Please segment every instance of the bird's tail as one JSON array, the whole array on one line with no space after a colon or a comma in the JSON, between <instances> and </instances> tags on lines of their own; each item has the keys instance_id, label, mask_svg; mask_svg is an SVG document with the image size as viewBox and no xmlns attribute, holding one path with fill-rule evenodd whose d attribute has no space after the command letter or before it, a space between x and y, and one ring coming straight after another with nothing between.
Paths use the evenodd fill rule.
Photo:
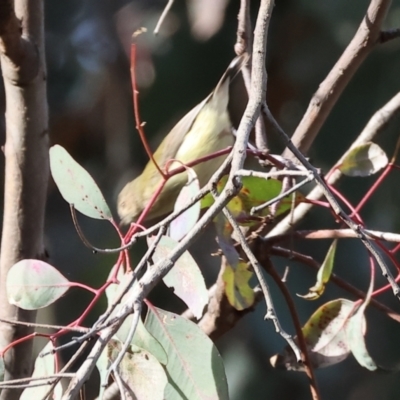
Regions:
<instances>
[{"instance_id":1,"label":"bird's tail","mask_svg":"<svg viewBox=\"0 0 400 400\"><path fill-rule=\"evenodd\" d=\"M250 58L248 54L246 53L245 53L241 55L234 58L231 62L219 81L213 92L213 96L217 94L219 90L223 89L225 87L224 83L228 83L228 87L230 83L237 75Z\"/></svg>"}]
</instances>

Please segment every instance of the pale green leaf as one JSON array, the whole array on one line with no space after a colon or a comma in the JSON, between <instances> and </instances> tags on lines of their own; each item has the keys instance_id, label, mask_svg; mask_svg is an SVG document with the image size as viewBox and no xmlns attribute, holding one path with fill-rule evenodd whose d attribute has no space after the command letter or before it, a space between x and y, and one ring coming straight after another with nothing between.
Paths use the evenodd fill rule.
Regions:
<instances>
[{"instance_id":1,"label":"pale green leaf","mask_svg":"<svg viewBox=\"0 0 400 400\"><path fill-rule=\"evenodd\" d=\"M86 216L97 219L104 219L111 220L112 216L111 212L100 190L94 180L86 170L75 161L63 147L56 145L50 148L50 168L52 176L63 198L77 210Z\"/></svg>"},{"instance_id":2,"label":"pale green leaf","mask_svg":"<svg viewBox=\"0 0 400 400\"><path fill-rule=\"evenodd\" d=\"M48 354L43 357L39 354L35 362L34 369L32 377L37 378L45 378L56 373L55 366L55 354ZM46 395L49 390L51 385L47 384L48 379L43 379L43 385L37 386L30 388L26 388L21 395L20 400L25 400L42 399ZM62 398L63 392L61 381L54 388L51 396L52 400L59 400ZM43 348L42 353L47 353L53 351L53 344L49 341L46 346ZM35 386L39 381L31 381L30 384Z\"/></svg>"},{"instance_id":3,"label":"pale green leaf","mask_svg":"<svg viewBox=\"0 0 400 400\"><path fill-rule=\"evenodd\" d=\"M137 400L163 400L165 388L168 382L167 376L164 369L154 356L148 352L133 345L132 345L124 355L119 365L119 372L125 388L127 392L128 397ZM114 362L120 353L122 346L119 342L113 340L107 345L108 351L109 363Z\"/></svg>"},{"instance_id":4,"label":"pale green leaf","mask_svg":"<svg viewBox=\"0 0 400 400\"><path fill-rule=\"evenodd\" d=\"M148 312L145 323L146 328L161 344L169 357L166 367L169 382L176 390L168 390L168 400L176 399L172 393L180 392L183 398L193 400L229 400L225 371L221 357L213 343L196 324L178 315L157 308L151 307Z\"/></svg>"},{"instance_id":5,"label":"pale green leaf","mask_svg":"<svg viewBox=\"0 0 400 400\"><path fill-rule=\"evenodd\" d=\"M12 304L27 310L33 310L45 307L51 304L63 295L70 288L70 283L59 271L49 264L39 260L31 259L26 259L20 261L12 266L7 275L6 285L8 301Z\"/></svg>"},{"instance_id":6,"label":"pale green leaf","mask_svg":"<svg viewBox=\"0 0 400 400\"><path fill-rule=\"evenodd\" d=\"M173 240L179 241L191 230L198 220L200 213L200 202L198 201L172 221L170 225L169 235ZM187 184L182 189L175 203L174 211L178 211L188 204L200 191L200 183L194 170L190 168L187 168L188 180Z\"/></svg>"},{"instance_id":7,"label":"pale green leaf","mask_svg":"<svg viewBox=\"0 0 400 400\"><path fill-rule=\"evenodd\" d=\"M346 328L347 323L354 310L355 303L345 299L338 299L329 302L318 308L302 328L308 350L309 358L314 368L320 368L330 366L340 362L347 358L350 353L347 337ZM275 367L290 370L304 370L303 364L298 364L295 356L291 348L287 346L282 355L274 356L271 361Z\"/></svg>"},{"instance_id":8,"label":"pale green leaf","mask_svg":"<svg viewBox=\"0 0 400 400\"><path fill-rule=\"evenodd\" d=\"M188 251L185 251L177 261L174 266L163 279L164 283L169 287L174 289L174 293L185 302L188 307L193 313L196 318L201 318L205 306L208 302L208 293L203 276L197 264ZM167 257L179 243L167 236L163 236L157 246L153 254L153 261L157 262L162 259Z\"/></svg>"},{"instance_id":9,"label":"pale green leaf","mask_svg":"<svg viewBox=\"0 0 400 400\"><path fill-rule=\"evenodd\" d=\"M365 342L365 335L366 327L365 316L364 316L366 308L370 301L373 289L373 278L371 280L368 291L366 296L362 303L351 317L348 322L346 329L348 344L354 356L360 365L371 371L378 369L377 365L369 354Z\"/></svg>"},{"instance_id":10,"label":"pale green leaf","mask_svg":"<svg viewBox=\"0 0 400 400\"><path fill-rule=\"evenodd\" d=\"M363 144L356 147L349 152L341 164L338 168L343 174L350 176L360 176L362 177L369 176L377 172L388 164L388 159L386 154L377 144L370 142Z\"/></svg>"}]
</instances>

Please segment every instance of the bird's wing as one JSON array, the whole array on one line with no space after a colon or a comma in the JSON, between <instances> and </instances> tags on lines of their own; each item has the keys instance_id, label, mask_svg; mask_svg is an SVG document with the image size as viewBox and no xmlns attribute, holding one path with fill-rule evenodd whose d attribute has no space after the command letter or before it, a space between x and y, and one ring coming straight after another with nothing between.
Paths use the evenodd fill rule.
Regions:
<instances>
[{"instance_id":1,"label":"bird's wing","mask_svg":"<svg viewBox=\"0 0 400 400\"><path fill-rule=\"evenodd\" d=\"M169 133L164 139L162 143L154 154L154 157L161 167L163 167L167 161L175 157L184 139L184 137L190 130L192 126L195 119L203 107L209 99L211 94L199 104L190 111L175 125ZM160 154L159 149L162 149L162 154Z\"/></svg>"}]
</instances>

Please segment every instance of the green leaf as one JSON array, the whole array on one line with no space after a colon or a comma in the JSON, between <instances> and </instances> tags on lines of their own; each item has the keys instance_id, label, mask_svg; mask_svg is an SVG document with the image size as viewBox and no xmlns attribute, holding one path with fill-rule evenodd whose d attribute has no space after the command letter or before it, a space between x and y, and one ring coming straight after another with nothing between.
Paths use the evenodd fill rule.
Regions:
<instances>
[{"instance_id":1,"label":"green leaf","mask_svg":"<svg viewBox=\"0 0 400 400\"><path fill-rule=\"evenodd\" d=\"M347 337L346 328L348 321L354 310L355 303L345 299L338 299L329 302L317 309L302 329L306 342L309 353L310 360L314 368L320 368L330 366L340 362L347 358L350 353ZM271 361L275 367L290 370L304 370L303 364L298 364L292 350L287 346L282 355L274 356Z\"/></svg>"},{"instance_id":2,"label":"green leaf","mask_svg":"<svg viewBox=\"0 0 400 400\"><path fill-rule=\"evenodd\" d=\"M3 356L0 356L0 382L4 381L5 367Z\"/></svg>"},{"instance_id":3,"label":"green leaf","mask_svg":"<svg viewBox=\"0 0 400 400\"><path fill-rule=\"evenodd\" d=\"M201 209L210 207L214 202L214 198L211 193L209 193L201 199ZM217 188L218 193L221 193L226 184L228 177L228 175L224 175L219 181L217 184Z\"/></svg>"},{"instance_id":4,"label":"green leaf","mask_svg":"<svg viewBox=\"0 0 400 400\"><path fill-rule=\"evenodd\" d=\"M350 176L360 176L362 177L369 176L377 172L388 164L388 159L385 153L377 144L370 142L360 145L350 151L338 168L343 174Z\"/></svg>"},{"instance_id":5,"label":"green leaf","mask_svg":"<svg viewBox=\"0 0 400 400\"><path fill-rule=\"evenodd\" d=\"M351 317L348 323L346 331L347 333L347 341L352 353L360 365L366 368L371 371L377 370L378 366L377 365L369 354L365 342L365 327L366 325L364 313L365 313L366 304L364 302L358 309L355 314Z\"/></svg>"},{"instance_id":6,"label":"green leaf","mask_svg":"<svg viewBox=\"0 0 400 400\"><path fill-rule=\"evenodd\" d=\"M240 260L239 254L237 252L231 237L232 227L223 215L219 214L214 220L217 233L217 241L222 251L226 258L226 262L223 273L223 280L225 283L225 293L230 304L236 309L240 311L250 307L254 304L255 296L254 291L249 284L249 282L253 275L252 271L249 271L246 263Z\"/></svg>"},{"instance_id":7,"label":"green leaf","mask_svg":"<svg viewBox=\"0 0 400 400\"><path fill-rule=\"evenodd\" d=\"M166 364L167 360L167 356L161 345L146 329L140 317L134 336L130 344L136 345L136 346L148 351L155 356L160 363ZM120 268L118 275L119 284L111 284L106 290L107 301L109 306L114 302L121 292L132 279L132 271L124 274ZM132 325L133 315L129 315L124 321L117 332L114 337L118 339L121 343L125 343L127 339ZM120 304L113 311L112 316L115 316L120 310L121 306L129 297L132 290L134 290L135 285L132 285L132 287L123 297Z\"/></svg>"},{"instance_id":8,"label":"green leaf","mask_svg":"<svg viewBox=\"0 0 400 400\"><path fill-rule=\"evenodd\" d=\"M325 289L326 284L329 280L331 276L333 268L335 255L337 244L337 240L334 240L328 251L326 256L321 266L318 271L317 276L317 281L315 285L309 289L309 292L305 295L298 295L298 296L308 300L315 300L319 298L323 293Z\"/></svg>"},{"instance_id":9,"label":"green leaf","mask_svg":"<svg viewBox=\"0 0 400 400\"><path fill-rule=\"evenodd\" d=\"M280 194L282 190L282 181L275 179L268 179L268 180L258 177L251 176L242 178L243 187L239 194L245 206L246 211L249 213L252 207L258 206L272 200ZM276 217L290 210L293 204L296 205L304 199L300 192L295 192L295 193L287 196L280 200L276 211L274 215ZM264 216L270 214L268 207L260 213ZM293 200L293 196L295 196L294 202Z\"/></svg>"},{"instance_id":10,"label":"green leaf","mask_svg":"<svg viewBox=\"0 0 400 400\"><path fill-rule=\"evenodd\" d=\"M364 337L366 329L366 324L364 314L367 307L370 301L373 289L373 279L372 277L366 297L355 313L351 317L347 325L346 331L348 344L354 356L360 365L371 371L378 369L377 365L369 354L367 350Z\"/></svg>"},{"instance_id":11,"label":"green leaf","mask_svg":"<svg viewBox=\"0 0 400 400\"><path fill-rule=\"evenodd\" d=\"M131 344L136 346L151 353L161 364L165 365L167 362L167 355L165 351L159 342L148 332L143 323L140 318L133 338ZM125 343L132 323L133 316L129 315L125 320L116 334L116 338L122 343Z\"/></svg>"},{"instance_id":12,"label":"green leaf","mask_svg":"<svg viewBox=\"0 0 400 400\"><path fill-rule=\"evenodd\" d=\"M275 179L265 179L251 176L242 178L243 187L237 196L230 201L227 206L235 218L241 225L248 226L252 226L260 222L260 216L266 216L271 213L268 207L259 213L259 216L254 216L250 214L252 208L263 204L275 198L281 193L282 187L282 182ZM275 213L275 217L289 211L292 206L292 194L279 201L279 204ZM202 199L201 205L202 209L213 205L214 199L210 193ZM217 186L217 191L221 193L227 181L227 176L222 177ZM303 200L303 196L296 192L294 205Z\"/></svg>"},{"instance_id":13,"label":"green leaf","mask_svg":"<svg viewBox=\"0 0 400 400\"><path fill-rule=\"evenodd\" d=\"M170 271L163 279L164 283L169 287L174 289L174 293L185 302L188 307L198 319L202 316L205 305L208 303L208 293L203 276L197 264L188 251L185 251L182 255L176 262L174 266ZM179 243L167 236L163 236L157 246L153 254L153 261L157 262L162 259L167 257ZM153 240L149 237L149 241Z\"/></svg>"},{"instance_id":14,"label":"green leaf","mask_svg":"<svg viewBox=\"0 0 400 400\"><path fill-rule=\"evenodd\" d=\"M6 285L8 300L10 303L26 310L33 310L45 307L51 304L67 292L70 286L70 282L56 269L51 265L39 260L30 259L20 261L12 266L8 273L7 278Z\"/></svg>"},{"instance_id":15,"label":"green leaf","mask_svg":"<svg viewBox=\"0 0 400 400\"><path fill-rule=\"evenodd\" d=\"M249 284L249 280L253 277L253 273L248 269L248 265L243 261L239 261L234 270L229 264L226 264L223 274L223 280L225 284L225 292L229 302L236 310L240 311L251 307L254 303L255 296L254 291Z\"/></svg>"},{"instance_id":16,"label":"green leaf","mask_svg":"<svg viewBox=\"0 0 400 400\"><path fill-rule=\"evenodd\" d=\"M111 212L100 190L93 179L88 172L75 161L63 147L56 145L50 148L50 167L52 176L63 198L77 210L86 216L97 219L104 219L111 220L112 216Z\"/></svg>"},{"instance_id":17,"label":"green leaf","mask_svg":"<svg viewBox=\"0 0 400 400\"><path fill-rule=\"evenodd\" d=\"M100 385L99 394L98 398L102 399L103 398L103 394L107 386L108 369L110 364L109 365L108 352L108 343L107 345L103 350L96 362L96 366L98 370L100 379Z\"/></svg>"},{"instance_id":18,"label":"green leaf","mask_svg":"<svg viewBox=\"0 0 400 400\"><path fill-rule=\"evenodd\" d=\"M145 323L147 329L162 345L168 356L168 361L166 368L170 385L174 387L176 391L168 391L169 394L179 392L182 398L193 400L225 400L229 398L226 376L221 356L213 343L196 324L178 315L157 308L151 307L148 312ZM176 397L167 397L168 400L174 399Z\"/></svg>"},{"instance_id":19,"label":"green leaf","mask_svg":"<svg viewBox=\"0 0 400 400\"><path fill-rule=\"evenodd\" d=\"M198 200L194 205L181 214L171 222L170 227L169 235L173 240L179 241L191 230L198 220L200 213L200 203ZM188 180L187 184L182 189L175 203L174 211L180 210L190 202L192 198L196 197L200 190L199 180L194 170L190 168L187 168Z\"/></svg>"},{"instance_id":20,"label":"green leaf","mask_svg":"<svg viewBox=\"0 0 400 400\"><path fill-rule=\"evenodd\" d=\"M37 378L42 377L44 378L48 376L56 374L55 365L55 354L49 354L43 357L39 354L35 361L34 370L32 377ZM43 380L43 385L38 386L30 388L26 388L21 395L20 400L42 399L50 389L50 385L44 383L49 380ZM52 399L57 400L62 399L63 392L61 382L59 382L55 387L52 393ZM53 350L53 346L51 342L48 342L46 346L43 348L42 353L46 353ZM29 385L37 385L38 381L31 381Z\"/></svg>"},{"instance_id":21,"label":"green leaf","mask_svg":"<svg viewBox=\"0 0 400 400\"><path fill-rule=\"evenodd\" d=\"M129 398L140 400L163 400L165 388L168 382L167 376L162 366L153 355L146 351L135 346L132 346L124 355L119 366L119 371L121 378L125 384L125 388L128 393ZM120 343L112 340L108 345L108 355L110 365L118 357L122 347Z\"/></svg>"},{"instance_id":22,"label":"green leaf","mask_svg":"<svg viewBox=\"0 0 400 400\"><path fill-rule=\"evenodd\" d=\"M182 397L178 390L172 385L168 382L165 389L164 394L165 400L182 400Z\"/></svg>"}]
</instances>

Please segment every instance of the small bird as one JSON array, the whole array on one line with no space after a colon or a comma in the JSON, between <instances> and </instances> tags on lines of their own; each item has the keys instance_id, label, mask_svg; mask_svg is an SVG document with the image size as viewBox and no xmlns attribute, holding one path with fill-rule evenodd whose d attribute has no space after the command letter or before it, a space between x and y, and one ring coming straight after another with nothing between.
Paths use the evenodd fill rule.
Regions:
<instances>
[{"instance_id":1,"label":"small bird","mask_svg":"<svg viewBox=\"0 0 400 400\"><path fill-rule=\"evenodd\" d=\"M231 146L234 141L232 126L228 112L229 92L229 86L231 82L248 60L248 56L244 54L233 59L211 94L182 118L167 135L154 153L154 158L162 170L171 159L178 160L184 164ZM117 203L118 213L123 224L128 224L136 221L150 200L163 178L151 160L147 164L141 175L126 185L119 194ZM187 181L187 173L183 172L171 177L167 182L147 215L145 220L151 220L169 213L173 210L174 204L179 193ZM223 155L199 164L193 167L198 177L200 186L204 186L227 157ZM172 162L168 170L181 166L179 162Z\"/></svg>"}]
</instances>

